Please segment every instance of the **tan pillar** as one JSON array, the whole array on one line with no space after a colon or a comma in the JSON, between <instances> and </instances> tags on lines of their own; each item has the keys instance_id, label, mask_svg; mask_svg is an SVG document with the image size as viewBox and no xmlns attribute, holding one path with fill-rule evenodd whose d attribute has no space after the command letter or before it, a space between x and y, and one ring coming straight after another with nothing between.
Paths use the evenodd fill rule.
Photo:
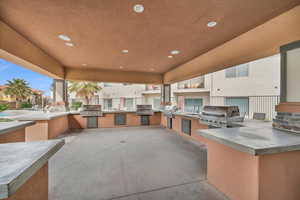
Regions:
<instances>
[{"instance_id":1,"label":"tan pillar","mask_svg":"<svg viewBox=\"0 0 300 200\"><path fill-rule=\"evenodd\" d=\"M285 45L280 48L281 58L281 93L280 104L276 106L277 116L273 122L273 126L277 128L290 130L291 131L300 132L300 125L295 125L294 118L298 118L298 114L291 114L294 113L300 113L300 40L292 43Z\"/></svg>"},{"instance_id":2,"label":"tan pillar","mask_svg":"<svg viewBox=\"0 0 300 200\"><path fill-rule=\"evenodd\" d=\"M162 86L161 93L161 97L162 103L164 106L169 105L171 105L171 85L169 84L163 84Z\"/></svg>"},{"instance_id":3,"label":"tan pillar","mask_svg":"<svg viewBox=\"0 0 300 200\"><path fill-rule=\"evenodd\" d=\"M67 99L68 101L67 94L67 82L65 80L55 79L53 81L53 94L54 102L57 103L62 103L62 102L66 104L67 104Z\"/></svg>"}]
</instances>

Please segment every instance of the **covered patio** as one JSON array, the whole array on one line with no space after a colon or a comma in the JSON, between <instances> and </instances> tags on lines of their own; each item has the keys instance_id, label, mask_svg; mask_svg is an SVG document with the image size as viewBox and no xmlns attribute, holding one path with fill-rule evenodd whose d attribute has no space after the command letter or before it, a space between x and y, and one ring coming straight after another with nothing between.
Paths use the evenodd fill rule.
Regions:
<instances>
[{"instance_id":1,"label":"covered patio","mask_svg":"<svg viewBox=\"0 0 300 200\"><path fill-rule=\"evenodd\" d=\"M111 128L99 129L93 129L85 130L80 133L69 134L64 137L66 143L62 149L55 155L49 163L49 181L50 185L49 200L75 200L90 199L107 200L111 199L130 200L170 199L177 200L228 200L223 194L207 183L206 179L207 169L207 151L205 145L195 141L177 135L174 131L155 126L153 127Z\"/></svg>"},{"instance_id":2,"label":"covered patio","mask_svg":"<svg viewBox=\"0 0 300 200\"><path fill-rule=\"evenodd\" d=\"M162 85L161 100L162 110L147 109L152 113L145 116L135 111L109 111L93 110L99 113L92 117L78 112L41 113L20 118L15 121L0 124L0 143L6 143L0 145L0 199L11 200L87 200L91 199L109 200L116 199L125 200L172 199L197 200L283 200L300 200L299 186L300 182L300 94L299 90L300 36L300 0L258 0L244 1L238 0L218 1L200 0L182 1L106 1L100 0L82 1L78 0L36 1L0 0L0 58L56 79L53 88L54 102L68 109L67 81L85 81L154 84ZM279 53L281 54L281 71L280 104L274 108L278 113L272 124L264 121L233 123L229 126L213 126L203 121L199 114L181 112L167 113L165 107L171 103L171 84ZM212 106L208 106L207 116L227 118L229 112L236 114L237 119L241 117L236 106L221 108L221 114ZM100 104L84 106L101 108ZM72 131L80 128L80 133ZM145 108L150 105L139 105Z\"/></svg>"}]
</instances>

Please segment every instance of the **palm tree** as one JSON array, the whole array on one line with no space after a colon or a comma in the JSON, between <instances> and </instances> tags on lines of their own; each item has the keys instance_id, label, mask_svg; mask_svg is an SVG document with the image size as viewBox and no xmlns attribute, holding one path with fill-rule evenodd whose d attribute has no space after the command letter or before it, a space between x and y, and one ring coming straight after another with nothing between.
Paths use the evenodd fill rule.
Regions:
<instances>
[{"instance_id":1,"label":"palm tree","mask_svg":"<svg viewBox=\"0 0 300 200\"><path fill-rule=\"evenodd\" d=\"M81 81L83 82L73 81L68 82L70 83L69 88L68 86L69 92L75 92L77 97L83 97L85 100L87 105L88 103L89 105L90 98L95 95L95 93L101 90L102 88L95 82Z\"/></svg>"},{"instance_id":2,"label":"palm tree","mask_svg":"<svg viewBox=\"0 0 300 200\"><path fill-rule=\"evenodd\" d=\"M6 86L7 86L4 91L5 94L14 97L16 100L16 107L19 108L20 102L21 102L27 99L32 93L32 91L27 82L23 79L13 79L11 80L7 80Z\"/></svg>"}]
</instances>

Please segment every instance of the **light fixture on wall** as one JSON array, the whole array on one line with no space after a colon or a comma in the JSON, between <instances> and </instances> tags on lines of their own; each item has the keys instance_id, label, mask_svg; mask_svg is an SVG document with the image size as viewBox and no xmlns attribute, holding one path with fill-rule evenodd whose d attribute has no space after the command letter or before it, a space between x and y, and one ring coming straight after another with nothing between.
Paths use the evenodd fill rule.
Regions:
<instances>
[{"instance_id":1,"label":"light fixture on wall","mask_svg":"<svg viewBox=\"0 0 300 200\"><path fill-rule=\"evenodd\" d=\"M68 42L64 44L67 46L72 47L75 45L72 43Z\"/></svg>"},{"instance_id":2,"label":"light fixture on wall","mask_svg":"<svg viewBox=\"0 0 300 200\"><path fill-rule=\"evenodd\" d=\"M58 38L65 41L71 41L71 38L68 36L63 34L59 34L61 35L58 35Z\"/></svg>"},{"instance_id":3,"label":"light fixture on wall","mask_svg":"<svg viewBox=\"0 0 300 200\"><path fill-rule=\"evenodd\" d=\"M144 11L144 6L140 4L137 4L133 6L133 10L137 13L143 13Z\"/></svg>"},{"instance_id":4,"label":"light fixture on wall","mask_svg":"<svg viewBox=\"0 0 300 200\"><path fill-rule=\"evenodd\" d=\"M129 53L129 50L125 49L124 50L123 48L122 53Z\"/></svg>"},{"instance_id":5,"label":"light fixture on wall","mask_svg":"<svg viewBox=\"0 0 300 200\"><path fill-rule=\"evenodd\" d=\"M168 58L173 58L173 56L171 55L169 55Z\"/></svg>"},{"instance_id":6,"label":"light fixture on wall","mask_svg":"<svg viewBox=\"0 0 300 200\"><path fill-rule=\"evenodd\" d=\"M180 53L180 51L178 50L173 50L170 52L172 55L176 55Z\"/></svg>"},{"instance_id":7,"label":"light fixture on wall","mask_svg":"<svg viewBox=\"0 0 300 200\"><path fill-rule=\"evenodd\" d=\"M217 24L217 22L213 21L209 22L208 22L207 26L211 28L216 26Z\"/></svg>"}]
</instances>

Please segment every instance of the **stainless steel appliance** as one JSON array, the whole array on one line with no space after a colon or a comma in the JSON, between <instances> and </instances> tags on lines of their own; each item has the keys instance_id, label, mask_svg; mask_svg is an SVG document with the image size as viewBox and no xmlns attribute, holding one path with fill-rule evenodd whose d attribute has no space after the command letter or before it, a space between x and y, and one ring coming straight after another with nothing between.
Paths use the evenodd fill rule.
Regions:
<instances>
[{"instance_id":1,"label":"stainless steel appliance","mask_svg":"<svg viewBox=\"0 0 300 200\"><path fill-rule=\"evenodd\" d=\"M200 120L199 118L200 123L203 123L208 125L212 127L230 127L235 126L234 122L243 122L244 120L244 116L241 116L239 110L238 106L204 106L202 111L199 115Z\"/></svg>"},{"instance_id":2,"label":"stainless steel appliance","mask_svg":"<svg viewBox=\"0 0 300 200\"><path fill-rule=\"evenodd\" d=\"M139 117L140 115L140 121L141 125L150 125L150 115L151 117L154 113L152 109L152 105L137 105L136 108L136 113Z\"/></svg>"},{"instance_id":3,"label":"stainless steel appliance","mask_svg":"<svg viewBox=\"0 0 300 200\"><path fill-rule=\"evenodd\" d=\"M101 109L101 105L85 105L84 104L83 109L80 113L81 116L87 118L86 123L87 123L86 126L88 128L98 128L98 117L104 116L103 115L103 113Z\"/></svg>"},{"instance_id":4,"label":"stainless steel appliance","mask_svg":"<svg viewBox=\"0 0 300 200\"><path fill-rule=\"evenodd\" d=\"M152 109L152 105L137 105L136 108L136 114L140 116L150 116L154 114L153 110Z\"/></svg>"}]
</instances>

